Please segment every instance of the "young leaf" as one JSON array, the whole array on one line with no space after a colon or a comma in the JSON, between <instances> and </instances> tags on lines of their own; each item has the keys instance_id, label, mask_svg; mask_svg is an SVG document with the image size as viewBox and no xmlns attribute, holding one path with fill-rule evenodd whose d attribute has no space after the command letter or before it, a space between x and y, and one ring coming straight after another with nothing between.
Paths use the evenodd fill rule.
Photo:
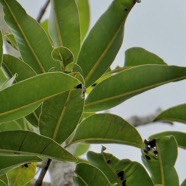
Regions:
<instances>
[{"instance_id":1,"label":"young leaf","mask_svg":"<svg viewBox=\"0 0 186 186\"><path fill-rule=\"evenodd\" d=\"M133 146L137 147L141 147L141 146L143 142L141 137L137 130L135 128L120 117L116 115L110 114L96 114L89 117L82 121L80 125L78 127L72 140L69 144L80 142L85 142L93 144L113 143L124 144Z\"/></svg>"},{"instance_id":2,"label":"young leaf","mask_svg":"<svg viewBox=\"0 0 186 186\"><path fill-rule=\"evenodd\" d=\"M51 10L49 20L49 33L56 47L61 46L67 47L73 54L75 58L76 58L80 48L80 31L79 18L77 6L75 2L75 0L52 0L51 3Z\"/></svg>"},{"instance_id":3,"label":"young leaf","mask_svg":"<svg viewBox=\"0 0 186 186\"><path fill-rule=\"evenodd\" d=\"M80 82L76 79L71 76L68 75L60 72L55 72L57 73L48 73L40 75L35 76L31 78L20 82L15 84L10 87L5 89L2 91L0 91L0 98L1 102L0 107L0 122L5 122L17 119L26 115L27 115L33 111L40 105L42 101L46 100L63 92L71 89L75 89L75 88Z\"/></svg>"},{"instance_id":4,"label":"young leaf","mask_svg":"<svg viewBox=\"0 0 186 186\"><path fill-rule=\"evenodd\" d=\"M44 102L42 106L42 112L40 116L39 123L39 125L40 133L53 139L59 143L61 144L63 142L70 136L76 127L80 119L81 115L83 111L84 104L84 100L81 96L81 94L82 90L75 90L73 91L67 91ZM72 116L73 113L73 118Z\"/></svg>"},{"instance_id":5,"label":"young leaf","mask_svg":"<svg viewBox=\"0 0 186 186\"><path fill-rule=\"evenodd\" d=\"M90 13L89 0L76 0L76 3L78 8L79 18L80 24L81 38L81 42L83 41L88 31L90 23Z\"/></svg>"},{"instance_id":6,"label":"young leaf","mask_svg":"<svg viewBox=\"0 0 186 186\"><path fill-rule=\"evenodd\" d=\"M72 62L74 61L74 57L71 51L67 48L61 46L59 47L58 47L53 50L51 56L52 54L53 59L59 61L60 65L61 63L62 71L64 71L66 66Z\"/></svg>"},{"instance_id":7,"label":"young leaf","mask_svg":"<svg viewBox=\"0 0 186 186\"><path fill-rule=\"evenodd\" d=\"M31 162L37 162L42 161L41 159L35 156L31 156L15 155L9 155L5 154L7 155L0 155L1 162L0 167L0 175L2 175L6 173L12 169L21 165L24 164Z\"/></svg>"},{"instance_id":8,"label":"young leaf","mask_svg":"<svg viewBox=\"0 0 186 186\"><path fill-rule=\"evenodd\" d=\"M186 104L182 104L177 106L176 106L168 109L159 114L154 120L155 121L167 121L174 122L172 121L184 123L186 124Z\"/></svg>"},{"instance_id":9,"label":"young leaf","mask_svg":"<svg viewBox=\"0 0 186 186\"><path fill-rule=\"evenodd\" d=\"M151 138L148 139L162 138L160 137L170 136L174 136L175 140L176 138L177 145L181 148L182 148L186 149L186 133L182 132L172 131L165 131L167 132L163 132L155 134L149 137Z\"/></svg>"},{"instance_id":10,"label":"young leaf","mask_svg":"<svg viewBox=\"0 0 186 186\"><path fill-rule=\"evenodd\" d=\"M78 144L78 146L76 148L74 155L78 157L86 153L90 147L90 145L89 144L85 144L82 143Z\"/></svg>"},{"instance_id":11,"label":"young leaf","mask_svg":"<svg viewBox=\"0 0 186 186\"><path fill-rule=\"evenodd\" d=\"M158 56L142 48L138 47L134 47L129 49L125 52L125 66L127 67L143 65L148 64L159 64L166 65L166 63Z\"/></svg>"},{"instance_id":12,"label":"young leaf","mask_svg":"<svg viewBox=\"0 0 186 186\"><path fill-rule=\"evenodd\" d=\"M79 64L82 68L86 84L86 87L88 87L92 84L99 78L103 75L110 66L114 59L122 43L123 39L123 33L125 21L129 12L132 8L135 3L133 0L127 1L123 0L121 1L113 1L109 8L106 11L100 18L95 25L91 30L84 42L78 57L77 64Z\"/></svg>"},{"instance_id":13,"label":"young leaf","mask_svg":"<svg viewBox=\"0 0 186 186\"><path fill-rule=\"evenodd\" d=\"M3 55L3 37L1 29L0 32L0 69L2 65Z\"/></svg>"},{"instance_id":14,"label":"young leaf","mask_svg":"<svg viewBox=\"0 0 186 186\"><path fill-rule=\"evenodd\" d=\"M25 185L31 181L34 177L36 173L36 163L28 163L30 164L26 164L16 168L7 173L8 178L9 182L10 185L15 186L20 186Z\"/></svg>"},{"instance_id":15,"label":"young leaf","mask_svg":"<svg viewBox=\"0 0 186 186\"><path fill-rule=\"evenodd\" d=\"M24 61L25 62L31 66L37 73L41 73L49 71L54 66L58 65L58 63L52 59L51 54L52 50L52 46L46 34L37 21L30 17L20 5L17 1L7 0L0 0L1 5L2 4L5 15L5 20L10 28L16 39L22 57Z\"/></svg>"},{"instance_id":16,"label":"young leaf","mask_svg":"<svg viewBox=\"0 0 186 186\"><path fill-rule=\"evenodd\" d=\"M117 105L134 96L146 91L164 84L185 79L186 77L186 68L184 67L171 66L161 65L142 65L144 66L139 66L128 69L118 73L115 75L99 83L91 92L86 100L85 111L87 112L91 112L103 110L111 108Z\"/></svg>"},{"instance_id":17,"label":"young leaf","mask_svg":"<svg viewBox=\"0 0 186 186\"><path fill-rule=\"evenodd\" d=\"M10 131L0 132L0 137L1 141L0 146L0 152L3 153L13 153L18 154L16 153L38 156L44 156L44 157L56 159L62 161L76 161L76 158L62 147L54 141L51 139L37 134L32 132L19 130L17 131Z\"/></svg>"},{"instance_id":18,"label":"young leaf","mask_svg":"<svg viewBox=\"0 0 186 186\"><path fill-rule=\"evenodd\" d=\"M77 163L76 169L75 171L78 177L76 178L78 179L74 179L76 183L77 184L82 182L85 184L82 186L86 185L87 186L112 186L106 177L103 173L102 171L101 171L97 168L93 166L86 163L79 163L78 165Z\"/></svg>"},{"instance_id":19,"label":"young leaf","mask_svg":"<svg viewBox=\"0 0 186 186\"><path fill-rule=\"evenodd\" d=\"M156 155L151 155L152 151L149 151L149 146L145 147L142 152L142 158L143 162L149 171L152 177L154 184L161 184L164 186L178 186L179 184L178 176L176 171L174 167L177 157L177 144L173 136L169 136L167 137L162 137L155 140L155 146L150 147Z\"/></svg>"},{"instance_id":20,"label":"young leaf","mask_svg":"<svg viewBox=\"0 0 186 186\"><path fill-rule=\"evenodd\" d=\"M11 33L7 33L5 36L7 41L15 50L19 50L16 40L13 34Z\"/></svg>"}]
</instances>

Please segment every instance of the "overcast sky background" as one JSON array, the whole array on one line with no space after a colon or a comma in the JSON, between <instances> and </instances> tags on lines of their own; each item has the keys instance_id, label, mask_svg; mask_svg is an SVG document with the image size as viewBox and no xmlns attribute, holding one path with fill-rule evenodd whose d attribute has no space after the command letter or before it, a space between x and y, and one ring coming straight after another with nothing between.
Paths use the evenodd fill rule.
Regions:
<instances>
[{"instance_id":1,"label":"overcast sky background","mask_svg":"<svg viewBox=\"0 0 186 186\"><path fill-rule=\"evenodd\" d=\"M117 57L113 66L122 65L124 64L124 53L126 49L137 46L142 47L158 55L164 59L164 61L171 65L186 66L186 0L142 0L142 2L135 5L135 6L128 17L125 28L124 43ZM126 119L134 115L144 116L155 112L156 108L166 109L179 104L185 103L186 91L186 81L179 81L181 82L172 83L146 92L130 99L110 111L115 114L119 115ZM127 146L128 147L117 145L107 145L107 151L122 159L129 158L132 160L141 161L141 154L139 149ZM150 135L159 132L159 131L172 130L186 131L186 126L183 124L177 124L173 127L165 124L161 125L156 123L148 126L138 128L138 130L145 140ZM90 0L91 12L91 25L92 27L99 17L107 8L111 2L111 0ZM26 0L19 0L28 13L34 17L37 17L40 7L44 4L45 0L34 0L30 1ZM176 166L181 182L186 176L185 172L186 168L186 152L179 149L179 157ZM96 151L100 151L100 145L93 145L91 149ZM48 10L46 16L49 14L49 8Z\"/></svg>"}]
</instances>

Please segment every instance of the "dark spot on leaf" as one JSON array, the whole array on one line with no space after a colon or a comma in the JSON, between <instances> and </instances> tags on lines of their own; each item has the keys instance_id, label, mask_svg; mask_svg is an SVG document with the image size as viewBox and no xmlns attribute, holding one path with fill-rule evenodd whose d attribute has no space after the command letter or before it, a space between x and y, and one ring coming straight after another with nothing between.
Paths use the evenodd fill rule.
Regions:
<instances>
[{"instance_id":1,"label":"dark spot on leaf","mask_svg":"<svg viewBox=\"0 0 186 186\"><path fill-rule=\"evenodd\" d=\"M126 186L126 181L125 179L122 183L122 186Z\"/></svg>"},{"instance_id":2,"label":"dark spot on leaf","mask_svg":"<svg viewBox=\"0 0 186 186\"><path fill-rule=\"evenodd\" d=\"M124 171L121 171L117 174L121 181L125 180L124 179Z\"/></svg>"},{"instance_id":3,"label":"dark spot on leaf","mask_svg":"<svg viewBox=\"0 0 186 186\"><path fill-rule=\"evenodd\" d=\"M23 166L23 167L28 168L30 163L25 163Z\"/></svg>"},{"instance_id":4,"label":"dark spot on leaf","mask_svg":"<svg viewBox=\"0 0 186 186\"><path fill-rule=\"evenodd\" d=\"M148 156L146 155L145 155L145 157L148 161L152 159Z\"/></svg>"},{"instance_id":5,"label":"dark spot on leaf","mask_svg":"<svg viewBox=\"0 0 186 186\"><path fill-rule=\"evenodd\" d=\"M98 84L96 83L94 83L90 86L94 87Z\"/></svg>"},{"instance_id":6,"label":"dark spot on leaf","mask_svg":"<svg viewBox=\"0 0 186 186\"><path fill-rule=\"evenodd\" d=\"M82 84L80 84L75 87L75 88L82 89Z\"/></svg>"},{"instance_id":7,"label":"dark spot on leaf","mask_svg":"<svg viewBox=\"0 0 186 186\"><path fill-rule=\"evenodd\" d=\"M111 162L111 160L107 160L107 163L110 164Z\"/></svg>"},{"instance_id":8,"label":"dark spot on leaf","mask_svg":"<svg viewBox=\"0 0 186 186\"><path fill-rule=\"evenodd\" d=\"M128 8L123 9L127 12L128 10Z\"/></svg>"}]
</instances>

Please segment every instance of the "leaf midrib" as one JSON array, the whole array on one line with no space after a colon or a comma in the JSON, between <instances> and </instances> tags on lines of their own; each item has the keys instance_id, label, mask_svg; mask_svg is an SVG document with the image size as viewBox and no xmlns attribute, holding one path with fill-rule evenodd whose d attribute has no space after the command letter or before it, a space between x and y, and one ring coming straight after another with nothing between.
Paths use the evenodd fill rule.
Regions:
<instances>
[{"instance_id":1,"label":"leaf midrib","mask_svg":"<svg viewBox=\"0 0 186 186\"><path fill-rule=\"evenodd\" d=\"M100 61L104 58L107 53L107 52L111 47L113 43L115 40L115 39L118 35L118 34L122 28L123 26L124 28L124 23L126 19L126 17L125 17L118 28L110 41L107 46L104 50L103 52L94 64L94 65L91 69L88 74L85 78L85 82L89 81L90 78L99 64L100 64Z\"/></svg>"},{"instance_id":2,"label":"leaf midrib","mask_svg":"<svg viewBox=\"0 0 186 186\"><path fill-rule=\"evenodd\" d=\"M6 5L9 11L17 25L25 41L28 46L29 49L30 47L31 52L33 55L36 61L40 68L43 73L46 72L42 64L36 54L34 50L33 50L29 41L25 35L19 23L11 10L11 9L7 2L4 0L4 2Z\"/></svg>"},{"instance_id":3,"label":"leaf midrib","mask_svg":"<svg viewBox=\"0 0 186 186\"><path fill-rule=\"evenodd\" d=\"M151 89L161 85L169 83L175 81L181 80L186 78L186 76L180 76L182 77L172 79L167 81L165 81L161 83L154 84L150 86L147 86L143 88L137 89L136 90L121 94L107 98L95 101L85 105L85 108L87 108L91 106L99 104L104 102L108 102L112 100L122 98L120 97L128 96L128 95L143 91Z\"/></svg>"}]
</instances>

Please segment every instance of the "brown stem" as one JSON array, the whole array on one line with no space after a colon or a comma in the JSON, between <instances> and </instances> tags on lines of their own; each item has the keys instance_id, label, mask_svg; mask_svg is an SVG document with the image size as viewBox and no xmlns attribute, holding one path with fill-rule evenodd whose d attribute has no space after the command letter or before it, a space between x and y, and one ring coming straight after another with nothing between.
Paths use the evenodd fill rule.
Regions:
<instances>
[{"instance_id":1,"label":"brown stem","mask_svg":"<svg viewBox=\"0 0 186 186\"><path fill-rule=\"evenodd\" d=\"M44 5L41 9L36 20L40 23L41 20L50 2L50 0L47 0Z\"/></svg>"},{"instance_id":2,"label":"brown stem","mask_svg":"<svg viewBox=\"0 0 186 186\"><path fill-rule=\"evenodd\" d=\"M48 159L46 163L41 170L40 174L37 180L36 181L34 186L42 186L43 180L47 171L48 171L48 169L52 160L50 159Z\"/></svg>"}]
</instances>

